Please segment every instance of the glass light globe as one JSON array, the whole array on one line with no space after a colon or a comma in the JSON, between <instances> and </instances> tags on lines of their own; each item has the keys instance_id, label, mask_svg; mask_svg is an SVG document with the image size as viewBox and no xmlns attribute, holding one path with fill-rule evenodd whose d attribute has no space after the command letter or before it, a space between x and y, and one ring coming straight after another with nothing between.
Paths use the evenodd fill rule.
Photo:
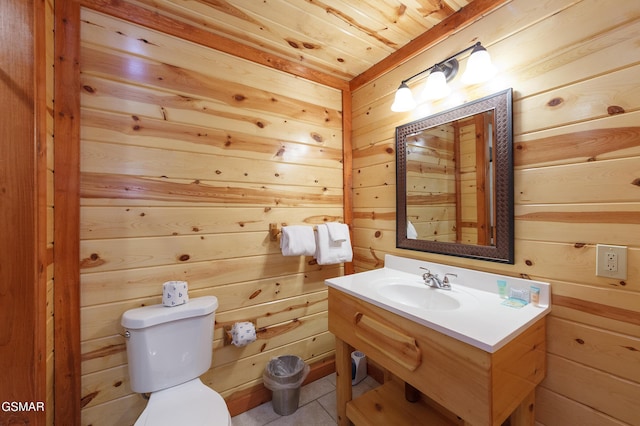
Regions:
<instances>
[{"instance_id":1,"label":"glass light globe","mask_svg":"<svg viewBox=\"0 0 640 426\"><path fill-rule=\"evenodd\" d=\"M394 112L403 112L412 110L416 107L416 103L413 97L412 93L410 89L406 83L402 83L396 92L394 101L390 109Z\"/></svg>"},{"instance_id":2,"label":"glass light globe","mask_svg":"<svg viewBox=\"0 0 640 426\"><path fill-rule=\"evenodd\" d=\"M462 82L467 85L480 83L488 80L494 76L496 72L495 68L491 62L490 55L484 47L478 45L473 50L470 57L468 58L466 70L462 77Z\"/></svg>"},{"instance_id":3,"label":"glass light globe","mask_svg":"<svg viewBox=\"0 0 640 426\"><path fill-rule=\"evenodd\" d=\"M436 66L431 72L428 77L423 91L423 99L432 100L442 99L448 95L452 91L447 84L446 77L444 73L440 67Z\"/></svg>"}]
</instances>

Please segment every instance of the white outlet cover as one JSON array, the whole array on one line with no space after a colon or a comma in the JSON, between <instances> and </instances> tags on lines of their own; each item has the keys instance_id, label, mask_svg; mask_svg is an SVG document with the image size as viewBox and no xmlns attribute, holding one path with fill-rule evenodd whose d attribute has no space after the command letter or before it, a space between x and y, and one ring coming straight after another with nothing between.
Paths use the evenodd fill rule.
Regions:
<instances>
[{"instance_id":1,"label":"white outlet cover","mask_svg":"<svg viewBox=\"0 0 640 426\"><path fill-rule=\"evenodd\" d=\"M596 275L599 276L611 278L623 279L623 280L627 278L627 246L621 246L598 244L596 246ZM617 254L617 270L608 270L611 268L607 268L607 254L612 253Z\"/></svg>"}]
</instances>

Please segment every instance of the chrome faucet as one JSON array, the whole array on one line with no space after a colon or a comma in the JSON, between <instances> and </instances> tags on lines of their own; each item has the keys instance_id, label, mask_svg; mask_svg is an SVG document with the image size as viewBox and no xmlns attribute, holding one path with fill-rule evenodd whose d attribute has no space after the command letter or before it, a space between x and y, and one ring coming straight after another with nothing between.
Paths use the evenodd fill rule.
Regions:
<instances>
[{"instance_id":1,"label":"chrome faucet","mask_svg":"<svg viewBox=\"0 0 640 426\"><path fill-rule=\"evenodd\" d=\"M420 269L426 270L422 277L426 285L431 286L429 287L447 290L451 290L451 284L449 280L448 276L452 276L457 277L457 274L451 273L445 273L443 280L439 278L438 274L432 274L429 269L421 267Z\"/></svg>"}]
</instances>

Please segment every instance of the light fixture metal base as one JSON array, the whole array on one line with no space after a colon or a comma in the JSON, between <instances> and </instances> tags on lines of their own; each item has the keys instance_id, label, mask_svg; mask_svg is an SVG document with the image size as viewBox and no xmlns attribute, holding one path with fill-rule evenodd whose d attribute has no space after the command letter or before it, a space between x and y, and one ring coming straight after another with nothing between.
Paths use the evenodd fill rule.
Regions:
<instances>
[{"instance_id":1,"label":"light fixture metal base","mask_svg":"<svg viewBox=\"0 0 640 426\"><path fill-rule=\"evenodd\" d=\"M456 58L452 58L442 63L438 64L441 68L444 73L447 83L451 81L457 74L459 67L459 63Z\"/></svg>"}]
</instances>

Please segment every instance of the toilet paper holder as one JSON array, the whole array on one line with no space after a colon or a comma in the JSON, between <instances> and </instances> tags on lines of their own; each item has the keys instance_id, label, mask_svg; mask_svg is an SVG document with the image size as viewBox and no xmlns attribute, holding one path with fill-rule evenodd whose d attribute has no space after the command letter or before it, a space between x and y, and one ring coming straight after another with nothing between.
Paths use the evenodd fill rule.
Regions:
<instances>
[{"instance_id":1,"label":"toilet paper holder","mask_svg":"<svg viewBox=\"0 0 640 426\"><path fill-rule=\"evenodd\" d=\"M232 345L232 333L231 331L234 323L231 323L223 325L223 346L224 346ZM255 319L249 319L251 320L246 320L244 321L251 322L254 326L257 332L258 328L257 325L257 320Z\"/></svg>"}]
</instances>

